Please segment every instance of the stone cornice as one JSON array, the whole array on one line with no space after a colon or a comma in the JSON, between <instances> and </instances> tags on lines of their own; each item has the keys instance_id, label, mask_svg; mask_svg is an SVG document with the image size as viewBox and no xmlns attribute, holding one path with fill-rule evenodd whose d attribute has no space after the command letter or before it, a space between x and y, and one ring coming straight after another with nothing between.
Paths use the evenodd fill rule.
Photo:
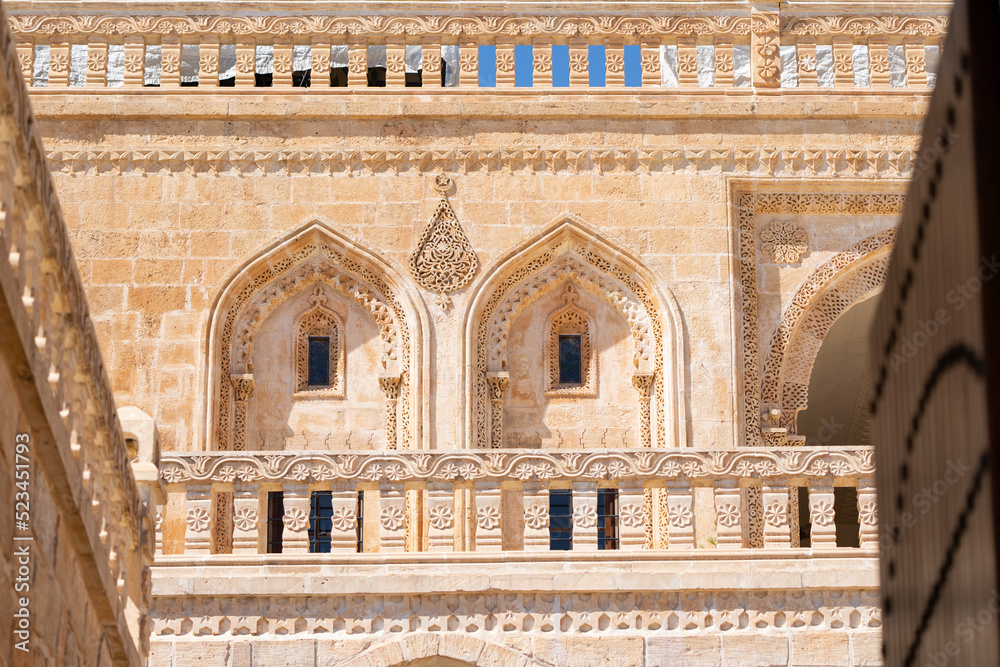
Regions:
<instances>
[{"instance_id":1,"label":"stone cornice","mask_svg":"<svg viewBox=\"0 0 1000 667\"><path fill-rule=\"evenodd\" d=\"M385 149L381 148L278 149L270 150L211 147L111 148L59 148L48 151L49 165L54 172L188 172L218 174L286 171L292 173L357 175L369 173L474 173L478 172L623 173L673 172L713 170L732 174L826 176L859 176L906 177L912 169L913 151L909 149L862 148L854 149L696 146L682 148L576 147L550 148L533 147L508 149L471 147L456 149L414 148Z\"/></svg>"},{"instance_id":2,"label":"stone cornice","mask_svg":"<svg viewBox=\"0 0 1000 667\"><path fill-rule=\"evenodd\" d=\"M546 480L551 479L658 479L669 478L710 479L722 476L750 477L817 476L857 477L874 475L873 452L871 448L852 447L839 449L799 447L782 449L697 450L681 449L594 450L553 452L513 449L498 451L464 450L440 451L380 451L360 453L304 452L285 453L213 452L165 456L161 459L162 476L168 484L203 482L232 483L258 483L264 481L292 481L297 482L343 480L367 482L401 483L414 480L451 482L490 479Z\"/></svg>"}]
</instances>

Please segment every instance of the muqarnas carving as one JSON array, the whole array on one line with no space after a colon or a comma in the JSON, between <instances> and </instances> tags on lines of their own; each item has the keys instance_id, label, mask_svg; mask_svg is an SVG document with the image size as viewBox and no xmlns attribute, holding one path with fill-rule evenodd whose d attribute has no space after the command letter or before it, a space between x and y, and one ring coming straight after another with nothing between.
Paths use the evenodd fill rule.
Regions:
<instances>
[{"instance_id":1,"label":"muqarnas carving","mask_svg":"<svg viewBox=\"0 0 1000 667\"><path fill-rule=\"evenodd\" d=\"M410 259L410 270L416 281L423 288L437 293L434 300L444 311L451 307L450 293L463 287L473 278L479 266L479 260L446 196L453 184L452 179L445 175L437 175L434 186L441 196L441 201L423 233Z\"/></svg>"},{"instance_id":2,"label":"muqarnas carving","mask_svg":"<svg viewBox=\"0 0 1000 667\"><path fill-rule=\"evenodd\" d=\"M323 292L323 288L317 285L309 299L311 308L300 315L296 322L295 357L296 363L295 398L327 397L344 398L344 346L342 342L343 327L338 315L326 306L328 299ZM323 338L328 339L328 355L329 383L322 385L310 384L309 366L310 362L310 339Z\"/></svg>"}]
</instances>

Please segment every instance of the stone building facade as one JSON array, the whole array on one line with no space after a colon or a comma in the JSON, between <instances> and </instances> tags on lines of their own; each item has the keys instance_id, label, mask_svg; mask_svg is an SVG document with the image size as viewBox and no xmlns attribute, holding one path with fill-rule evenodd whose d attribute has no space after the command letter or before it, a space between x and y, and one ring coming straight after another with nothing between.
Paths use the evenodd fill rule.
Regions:
<instances>
[{"instance_id":1,"label":"stone building facade","mask_svg":"<svg viewBox=\"0 0 1000 667\"><path fill-rule=\"evenodd\" d=\"M240 6L193 2L139 9L123 3L8 3L10 22L115 396L156 420L166 498L157 515L149 665L276 665L867 665L880 663L876 509L865 334L883 282L908 179L925 165L916 148L947 20L947 3L738 1L708 10L701 2L493 3L274 3Z\"/></svg>"}]
</instances>

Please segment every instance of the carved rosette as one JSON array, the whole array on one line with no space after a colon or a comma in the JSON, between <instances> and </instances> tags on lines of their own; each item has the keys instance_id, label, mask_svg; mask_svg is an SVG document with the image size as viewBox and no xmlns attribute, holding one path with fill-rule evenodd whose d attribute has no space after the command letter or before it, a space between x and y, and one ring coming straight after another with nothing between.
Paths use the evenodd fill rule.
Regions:
<instances>
[{"instance_id":1,"label":"carved rosette","mask_svg":"<svg viewBox=\"0 0 1000 667\"><path fill-rule=\"evenodd\" d=\"M435 212L422 234L409 262L411 272L418 284L425 289L436 293L435 302L445 311L451 307L450 293L463 287L473 278L479 267L479 260L455 213L446 196L453 184L452 178L439 174L435 179L434 187L442 197Z\"/></svg>"},{"instance_id":2,"label":"carved rosette","mask_svg":"<svg viewBox=\"0 0 1000 667\"><path fill-rule=\"evenodd\" d=\"M776 88L781 86L780 38L778 14L773 12L752 12L751 17L751 47L753 66L753 84L755 88Z\"/></svg>"},{"instance_id":3,"label":"carved rosette","mask_svg":"<svg viewBox=\"0 0 1000 667\"><path fill-rule=\"evenodd\" d=\"M760 233L761 243L761 252L770 258L774 263L783 264L795 264L808 249L808 239L806 231L798 227L794 222L776 220Z\"/></svg>"}]
</instances>

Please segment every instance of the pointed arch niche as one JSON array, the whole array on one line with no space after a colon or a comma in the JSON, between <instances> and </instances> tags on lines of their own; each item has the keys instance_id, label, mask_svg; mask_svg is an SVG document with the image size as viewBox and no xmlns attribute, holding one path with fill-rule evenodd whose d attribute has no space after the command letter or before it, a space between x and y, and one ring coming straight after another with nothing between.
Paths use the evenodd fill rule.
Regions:
<instances>
[{"instance_id":1,"label":"pointed arch niche","mask_svg":"<svg viewBox=\"0 0 1000 667\"><path fill-rule=\"evenodd\" d=\"M835 323L854 306L861 304L879 293L883 287L896 232L894 228L867 237L836 255L813 271L802 284L784 309L781 322L771 339L768 353L764 361L761 384L762 429L766 439L772 435L780 441L785 440L785 434L799 434L798 421L799 412L808 408L810 383L820 350ZM858 349L857 354L867 354L867 344ZM844 444L839 442L827 442L823 444Z\"/></svg>"},{"instance_id":2,"label":"pointed arch niche","mask_svg":"<svg viewBox=\"0 0 1000 667\"><path fill-rule=\"evenodd\" d=\"M504 411L511 399L512 371L508 347L512 330L521 325L520 317L537 305L543 312L529 316L537 318L538 336L525 335L538 342L537 393L557 401L577 400L571 389L561 396L551 390L548 346L553 322L587 303L591 312L574 318L574 326L587 328L588 343L601 340L593 313L602 309L616 320L628 343L628 353L620 359L620 368L598 370L626 378L635 416L626 441L635 446L676 447L685 445L686 429L683 402L684 378L680 318L677 306L667 290L656 290L657 282L638 260L605 240L576 218L562 219L541 236L510 253L490 270L474 295L466 316L466 383L468 400L465 424L466 440L473 448L498 448L506 446L535 446L540 443L505 442ZM590 433L586 440L603 439L605 434ZM622 441L604 441L607 447L621 447ZM579 392L584 401L590 394L590 388ZM578 443L562 440L564 445L571 448ZM597 386L603 386L600 377L593 379Z\"/></svg>"},{"instance_id":3,"label":"pointed arch niche","mask_svg":"<svg viewBox=\"0 0 1000 667\"><path fill-rule=\"evenodd\" d=\"M313 442L299 433L288 433L292 448L417 448L423 446L422 382L425 376L421 342L426 323L406 282L388 264L320 222L312 222L270 247L243 266L222 291L213 308L208 344L206 383L206 421L207 449L236 451L257 448L257 443L248 443L248 413L256 390L271 378L255 377L255 345L270 314L288 319L287 354L294 398L301 401L352 400L351 382L360 382L377 392L381 424L369 425L369 435L338 431L334 423L322 441ZM315 334L321 327L331 346L331 387L317 391L301 391L299 338L306 329ZM345 365L353 331L370 341L364 373L373 377L352 377ZM268 365L260 358L258 366Z\"/></svg>"}]
</instances>

